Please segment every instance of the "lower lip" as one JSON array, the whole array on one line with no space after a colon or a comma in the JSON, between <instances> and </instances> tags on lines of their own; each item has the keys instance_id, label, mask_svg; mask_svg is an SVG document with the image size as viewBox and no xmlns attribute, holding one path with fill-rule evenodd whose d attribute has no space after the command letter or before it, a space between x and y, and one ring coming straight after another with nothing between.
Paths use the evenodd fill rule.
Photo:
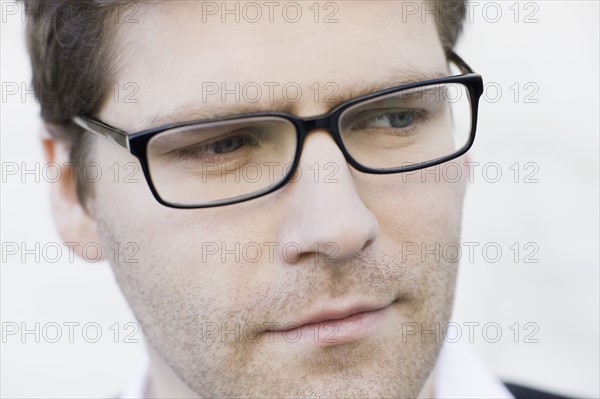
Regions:
<instances>
[{"instance_id":1,"label":"lower lip","mask_svg":"<svg viewBox=\"0 0 600 399\"><path fill-rule=\"evenodd\" d=\"M338 345L361 340L373 335L382 328L387 314L391 305L387 307L372 311L355 314L345 318L304 325L295 328L279 331L268 331L265 333L279 341L290 343L296 343L311 344L322 347Z\"/></svg>"}]
</instances>

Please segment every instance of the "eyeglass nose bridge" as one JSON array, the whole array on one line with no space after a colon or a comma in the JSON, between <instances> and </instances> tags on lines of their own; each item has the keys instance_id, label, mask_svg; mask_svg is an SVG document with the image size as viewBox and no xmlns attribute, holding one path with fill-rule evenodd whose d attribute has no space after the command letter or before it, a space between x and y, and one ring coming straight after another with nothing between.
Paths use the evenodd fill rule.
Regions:
<instances>
[{"instance_id":1,"label":"eyeglass nose bridge","mask_svg":"<svg viewBox=\"0 0 600 399\"><path fill-rule=\"evenodd\" d=\"M346 152L340 136L339 125L338 127L340 114L339 110L333 110L327 113L311 117L301 118L297 118L295 121L299 129L302 136L301 139L303 144L305 138L308 134L317 130L325 130L334 140L345 154Z\"/></svg>"},{"instance_id":2,"label":"eyeglass nose bridge","mask_svg":"<svg viewBox=\"0 0 600 399\"><path fill-rule=\"evenodd\" d=\"M339 112L331 112L326 114L305 118L296 118L295 122L299 131L299 150L298 159L303 152L305 140L309 134L317 130L324 130L329 134L342 153L346 161L349 164L355 167L357 166L356 161L352 158L342 142L338 126Z\"/></svg>"},{"instance_id":3,"label":"eyeglass nose bridge","mask_svg":"<svg viewBox=\"0 0 600 399\"><path fill-rule=\"evenodd\" d=\"M334 118L332 114L328 113L327 114L319 115L312 117L304 118L300 118L303 124L306 131L317 129L326 129L328 130L332 128L332 123Z\"/></svg>"}]
</instances>

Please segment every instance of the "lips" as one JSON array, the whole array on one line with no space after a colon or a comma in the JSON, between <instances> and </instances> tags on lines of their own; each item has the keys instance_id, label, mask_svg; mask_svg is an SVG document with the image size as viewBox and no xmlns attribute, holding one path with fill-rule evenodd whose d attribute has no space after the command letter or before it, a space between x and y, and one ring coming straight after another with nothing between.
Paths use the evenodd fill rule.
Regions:
<instances>
[{"instance_id":1,"label":"lips","mask_svg":"<svg viewBox=\"0 0 600 399\"><path fill-rule=\"evenodd\" d=\"M266 332L277 337L285 342L294 343L300 342L308 344L315 344L319 346L330 346L360 340L375 334L382 329L392 304L388 303L382 304L369 304L359 303L348 306L328 306L312 312L301 318L296 322L290 322L283 325L278 324L270 328Z\"/></svg>"},{"instance_id":2,"label":"lips","mask_svg":"<svg viewBox=\"0 0 600 399\"><path fill-rule=\"evenodd\" d=\"M389 303L380 306L364 305L356 305L343 309L337 309L333 308L320 310L300 319L300 321L287 323L288 329L283 326L281 328L277 327L272 329L272 331L283 331L301 327L311 325L327 322L341 321L345 319L349 319L353 316L357 316L363 313L374 312L385 308L391 304Z\"/></svg>"}]
</instances>

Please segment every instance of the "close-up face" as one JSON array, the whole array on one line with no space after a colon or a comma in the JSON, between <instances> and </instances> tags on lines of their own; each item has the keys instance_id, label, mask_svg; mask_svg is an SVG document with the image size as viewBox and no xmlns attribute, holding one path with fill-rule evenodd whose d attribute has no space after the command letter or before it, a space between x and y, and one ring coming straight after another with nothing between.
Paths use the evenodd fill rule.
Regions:
<instances>
[{"instance_id":1,"label":"close-up face","mask_svg":"<svg viewBox=\"0 0 600 399\"><path fill-rule=\"evenodd\" d=\"M137 173L135 182L104 179L92 185L88 210L101 243L107 249L115 243L136 243L136 264L127 260L128 250L111 262L118 283L141 325L155 362L171 369L183 392L202 396L291 397L417 397L433 369L441 341L406 333L425 323L428 328L448 320L452 306L457 265L433 257L405 256L406 242L428 247L459 240L464 183L430 179L424 183L419 173L367 174L350 167L329 131L317 128L307 134L295 177L283 187L267 195L237 204L197 209L178 209L164 206L154 198L142 173ZM316 23L310 17L293 24L281 18L253 23L223 23L217 17L203 22L202 2L142 5L135 24L121 26L114 39L116 82L135 82L139 90L136 103L106 101L95 118L130 133L167 123L260 111L283 111L303 118L324 114L341 101L405 83L445 76L451 74L433 19L399 22L403 2L378 2L375 8L367 2L338 3L337 23ZM107 171L114 164L140 163L137 158L106 140L94 137L88 159ZM235 85L277 83L271 97L265 89L258 102L243 96L203 96L209 81L232 89ZM281 89L287 82L301 88L302 96L292 102ZM235 136L212 153L230 152L240 145ZM325 86L336 88L335 101L327 100ZM446 112L437 125L452 127ZM322 93L315 97L315 83ZM367 123L384 123L366 118Z\"/></svg>"},{"instance_id":2,"label":"close-up face","mask_svg":"<svg viewBox=\"0 0 600 399\"><path fill-rule=\"evenodd\" d=\"M79 0L2 0L1 5L1 152L0 397L223 398L598 398L599 197L598 102L600 2L580 1L352 0L329 1ZM565 74L576 63L577 74Z\"/></svg>"},{"instance_id":3,"label":"close-up face","mask_svg":"<svg viewBox=\"0 0 600 399\"><path fill-rule=\"evenodd\" d=\"M421 172L382 174L364 173L351 166L328 128L312 128L305 137L297 167L287 184L265 196L222 206L181 210L158 203L141 171L133 179L102 179L86 188L91 228L106 252L114 245L135 245L135 263L126 249L111 260L116 279L142 328L149 345L155 375L169 369L170 383L187 395L271 397L415 397L427 386L442 341L425 333L448 321L452 307L457 265L434 256L420 256L425 251L459 241L464 181L423 180ZM302 118L321 116L343 101L404 84L449 76L449 66L434 21L415 18L399 23L403 2L340 3L335 23L316 23L312 17L292 23L283 18L249 23L207 19L203 2L175 2L140 6L136 24L122 24L111 39L114 77L119 84L135 83L136 102L106 101L94 117L129 134L165 124L262 111L284 112ZM148 172L161 199L169 202L212 201L258 190L255 181L245 175L232 179L241 162L265 161L273 175L285 175L284 160L294 160L295 135L293 126L266 118L202 130L184 128L153 137L147 146ZM385 169L435 159L454 151L453 126L457 115L450 111L447 86L436 85L357 105L339 117L341 141L353 158L363 165ZM140 160L112 143L94 136L86 159L106 170L131 166L140 171ZM263 95L206 95L208 84L221 90L251 85L274 88ZM157 383L148 392L161 395ZM421 249L406 257L408 247Z\"/></svg>"}]
</instances>

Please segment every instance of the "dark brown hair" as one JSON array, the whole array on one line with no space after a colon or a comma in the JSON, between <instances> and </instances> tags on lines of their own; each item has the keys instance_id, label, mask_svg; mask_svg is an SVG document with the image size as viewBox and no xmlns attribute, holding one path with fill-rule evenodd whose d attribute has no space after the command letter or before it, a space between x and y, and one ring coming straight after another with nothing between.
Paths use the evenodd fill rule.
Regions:
<instances>
[{"instance_id":1,"label":"dark brown hair","mask_svg":"<svg viewBox=\"0 0 600 399\"><path fill-rule=\"evenodd\" d=\"M90 135L84 133L70 122L74 115L97 113L109 92L114 73L115 49L114 41L119 21L118 10L134 3L143 3L148 1L116 0L24 0L28 18L26 31L28 48L32 67L32 82L36 96L41 106L41 115L48 128L55 137L65 140L71 147L71 162L84 166L90 146ZM446 54L452 50L461 32L465 13L464 0L430 0L410 3L420 11L424 7L433 12L439 37ZM77 194L80 201L84 205L90 194L81 170L75 169Z\"/></svg>"}]
</instances>

